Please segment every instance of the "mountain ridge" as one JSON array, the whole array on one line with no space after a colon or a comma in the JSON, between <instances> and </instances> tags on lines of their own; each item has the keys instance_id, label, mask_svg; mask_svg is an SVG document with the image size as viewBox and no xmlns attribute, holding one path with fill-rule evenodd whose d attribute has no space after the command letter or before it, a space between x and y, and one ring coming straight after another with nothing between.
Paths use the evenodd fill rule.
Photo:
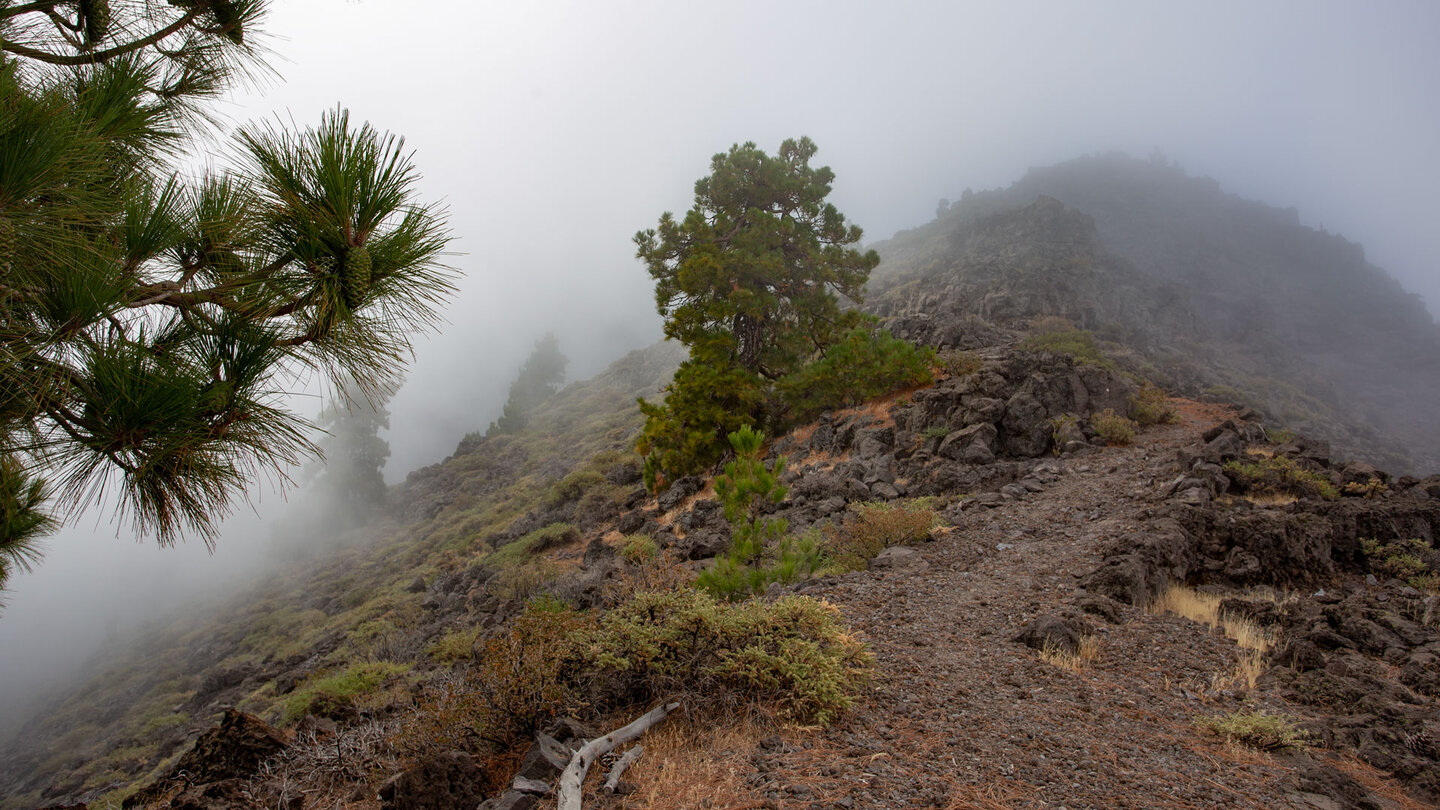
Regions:
<instances>
[{"instance_id":1,"label":"mountain ridge","mask_svg":"<svg viewBox=\"0 0 1440 810\"><path fill-rule=\"evenodd\" d=\"M1103 242L1103 220L1028 181L1020 190L972 194L933 222L885 242L868 304L897 334L941 348L938 383L832 414L772 442L769 456L790 455L789 497L777 508L796 531L842 532L872 505L933 512L939 528L877 554L866 570L802 581L779 590L830 597L880 652L881 686L861 693L855 714L830 730L765 727L726 739L699 717L636 769L637 800L609 799L609 806L674 806L682 786L672 763L725 763L733 800L804 806L819 801L990 806L1065 799L1075 806L1245 801L1272 806L1409 806L1435 794L1437 716L1435 594L1416 589L1366 554L1364 543L1422 542L1431 572L1440 525L1440 480L1388 475L1368 463L1338 461L1325 442L1289 436L1273 390L1217 391L1259 360L1229 348L1263 339L1281 348L1307 344L1286 331L1235 332L1249 317L1208 325L1203 314L1238 295L1223 284L1199 298L1185 272L1161 279ZM680 360L679 347L663 344L625 356L598 378L568 386L541 406L517 436L466 436L446 461L416 471L391 491L392 514L305 558L223 607L224 622L188 616L107 668L10 745L0 782L6 810L77 799L108 807L145 782L178 799L167 773L220 710L234 705L288 728L290 751L267 772L239 780L257 807L279 796L274 778L315 778L325 745L357 752L359 770L312 796L359 808L403 806L374 796L399 769L442 766L382 743L481 645L500 638L534 595L598 612L644 567L625 558L626 538L643 534L690 572L727 548L731 537L706 475L683 479L657 498L644 492L630 442L640 422L634 399L658 391ZM1294 715L1333 750L1251 761L1183 723L1156 723L1155 714L1226 715L1253 704ZM1253 660L1264 678L1238 687L1235 670L1251 653L1200 624L1146 609L1172 581L1213 589L1284 638ZM1079 770L1052 761L1066 734L1101 743L1109 716L1186 764L1167 798L1163 755L1130 774L1090 757ZM1134 447L1106 447L1104 412L1129 411L1143 378L1212 400L1258 398L1255 411L1170 399L1182 422L1141 431ZM1319 362L1302 352L1284 383L1339 449L1380 430L1346 415L1344 400L1303 375ZM1244 470L1277 457L1313 488L1271 498ZM465 791L501 792L524 750L483 758ZM1072 670L1045 657L1047 641L1078 646L1083 637L1101 637L1099 656ZM1214 327L1227 341L1220 350L1166 342L1167 329L1188 317L1195 335ZM1031 341L1046 334L1094 340L1084 356ZM364 688L330 706L314 698L343 675ZM968 713L987 722L973 746L952 732ZM1263 207L1256 214L1281 230L1298 226L1288 214ZM1388 327L1402 344L1425 325L1402 318ZM1334 243L1337 268L1364 261L1347 244ZM1078 727L1048 727L1039 720L1056 712ZM922 686L954 676L961 692ZM1268 608L1256 588L1285 589ZM1005 729L1019 710L1026 740ZM1379 449L1371 458L1399 458L1403 449ZM1205 364L1235 354L1220 374Z\"/></svg>"},{"instance_id":2,"label":"mountain ridge","mask_svg":"<svg viewBox=\"0 0 1440 810\"><path fill-rule=\"evenodd\" d=\"M1008 188L966 194L932 222L874 245L883 257L871 286L870 307L889 318L921 312L933 321L943 310L1021 326L1029 319L1058 315L1137 351L1157 383L1196 397L1213 388L1218 396L1255 407L1280 422L1333 441L1345 453L1403 472L1440 467L1440 444L1425 412L1410 405L1440 397L1440 330L1420 300L1382 270L1367 263L1360 245L1301 225L1296 213L1224 193L1212 179L1190 177L1173 164L1104 154L1034 170ZM1010 245L1050 245L1049 253L1017 253Z\"/></svg>"}]
</instances>

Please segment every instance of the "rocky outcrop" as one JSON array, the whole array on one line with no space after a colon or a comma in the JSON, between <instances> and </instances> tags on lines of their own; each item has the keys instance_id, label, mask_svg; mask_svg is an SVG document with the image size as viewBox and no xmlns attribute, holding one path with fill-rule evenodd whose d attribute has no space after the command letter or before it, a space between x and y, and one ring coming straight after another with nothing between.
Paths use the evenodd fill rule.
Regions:
<instances>
[{"instance_id":1,"label":"rocky outcrop","mask_svg":"<svg viewBox=\"0 0 1440 810\"><path fill-rule=\"evenodd\" d=\"M1440 597L1375 571L1395 562L1368 556L1365 549L1402 541L1415 557L1412 566L1434 578L1440 551L1440 504L1423 481L1393 477L1366 464L1334 464L1322 444L1299 438L1272 451L1329 475L1336 484L1353 483L1348 496L1329 500L1309 496L1270 504L1223 496L1230 487L1220 462L1245 452L1245 436L1256 436L1255 426L1227 423L1201 436L1195 452L1180 452L1171 470L1179 474L1158 487L1159 505L1144 528L1115 536L1104 563L1083 577L1081 605L1095 604L1096 595L1143 607L1172 582L1233 588L1237 594L1254 585L1273 586L1291 594L1283 598L1229 597L1220 604L1221 613L1249 619L1281 640L1268 653L1269 668L1258 684L1293 703L1319 710L1306 728L1327 748L1353 752L1360 759L1401 779L1417 795L1440 799L1440 718L1434 706L1440 695ZM1023 640L1069 638L1063 628L1038 621Z\"/></svg>"},{"instance_id":2,"label":"rocky outcrop","mask_svg":"<svg viewBox=\"0 0 1440 810\"><path fill-rule=\"evenodd\" d=\"M249 810L257 806L245 781L256 772L262 761L282 751L290 743L287 735L254 716L232 708L226 709L220 725L201 735L168 773L125 799L122 806L127 809L141 807L174 810Z\"/></svg>"},{"instance_id":3,"label":"rocky outcrop","mask_svg":"<svg viewBox=\"0 0 1440 810\"><path fill-rule=\"evenodd\" d=\"M1227 195L1210 179L1190 177L1176 167L1104 154L1033 171L1011 187L967 195L934 221L876 245L883 260L871 280L867 306L904 338L942 347L972 348L997 344L995 329L1023 329L1039 318L1060 318L1121 343L1145 360L1145 375L1177 392L1197 397L1205 391L1261 409L1280 422L1333 441L1343 454L1397 470L1440 468L1440 442L1425 404L1440 398L1440 330L1422 302L1367 260L1359 244L1301 225L1295 213Z\"/></svg>"}]
</instances>

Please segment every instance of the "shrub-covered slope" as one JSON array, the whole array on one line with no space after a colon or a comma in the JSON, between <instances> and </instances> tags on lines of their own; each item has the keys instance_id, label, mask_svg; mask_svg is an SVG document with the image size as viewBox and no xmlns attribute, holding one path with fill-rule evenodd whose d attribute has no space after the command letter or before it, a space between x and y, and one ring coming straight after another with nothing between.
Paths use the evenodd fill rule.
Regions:
<instances>
[{"instance_id":1,"label":"shrub-covered slope","mask_svg":"<svg viewBox=\"0 0 1440 810\"><path fill-rule=\"evenodd\" d=\"M286 753L224 787L230 807L321 806L388 807L417 780L457 785L445 802L499 794L515 773L550 775L527 741L541 723L562 743L680 691L697 715L636 771L641 792L622 806L674 806L681 793L726 791L733 804L820 801L957 806L1084 784L1075 806L1147 802L1146 790L1172 783L1201 805L1237 790L1255 804L1341 790L1277 777L1281 764L1229 772L1212 763L1230 756L1187 725L1190 711L1257 716L1249 701L1301 717L1311 733L1433 798L1436 624L1440 482L1392 477L1214 406L1192 405L1179 426L1171 402L1141 379L1253 401L1283 422L1301 420L1372 456L1395 456L1339 396L1305 393L1346 370L1285 318L1258 324L1227 309L1261 295L1234 266L1212 279L1187 264L1152 272L1088 211L1029 186L1040 171L1010 190L972 195L935 222L890 240L869 304L901 334L938 348L938 383L831 412L767 444L763 456L785 493L762 510L787 535L755 557L763 599L731 606L689 586L736 538L711 475L683 477L656 497L641 488L636 397L653 395L671 377L682 353L663 346L630 354L594 380L569 386L536 408L522 431L464 438L452 456L391 488L387 516L290 559L241 597L192 612L96 661L93 676L25 727L0 758L0 809L23 810L82 799L109 810L128 794L181 801L187 778L168 778L226 735L203 732L224 715L232 730L281 726ZM1257 586L1281 590L1265 650L1238 653L1249 674L1231 672L1228 639L1144 611L1176 579L1255 602ZM1131 172L1186 204L1253 212L1270 238L1298 227L1263 206L1235 201L1169 168L1120 160L1100 199L1130 200ZM1396 351L1432 321L1375 327L1390 337L1358 349L1324 346L1347 362ZM1127 773L1112 773L1099 754L1117 714L1127 718ZM1132 249L1156 264L1182 248L1135 225ZM1374 670L1375 717L1325 695L1363 688ZM746 739L731 718L768 716L772 724ZM1269 259L1262 277L1303 282L1282 259ZM1309 290L1294 299L1319 309L1339 293ZM719 781L700 786L671 782L709 767ZM840 727L776 729L776 717L803 724L837 719ZM1051 169L1102 174L1108 158ZM1342 594L1355 621L1314 592ZM838 609L796 599L793 592L828 596ZM782 570L785 542L805 564ZM874 688L858 692L872 663L880 669ZM1164 707L1156 713L1131 711L1141 697Z\"/></svg>"},{"instance_id":2,"label":"shrub-covered slope","mask_svg":"<svg viewBox=\"0 0 1440 810\"><path fill-rule=\"evenodd\" d=\"M545 536L497 547L529 535L523 516L530 513L555 535L578 536L566 521L586 522L618 510L617 495L634 491L639 469L631 464L630 486L583 487L593 498L577 516L577 503L566 497L580 478L592 484L596 467L632 456L629 445L640 421L634 398L655 393L669 379L681 356L673 347L662 345L628 354L595 379L570 385L534 409L528 429L517 435L466 437L447 461L417 471L390 492L391 513L338 537L317 532L308 554L278 561L273 572L253 588L219 604L197 606L164 625L98 654L82 684L56 696L51 707L24 726L7 745L0 768L0 808L33 808L61 798L94 797L126 792L172 764L200 731L213 725L222 708L234 705L277 723L292 720L330 699L337 707L360 695L360 710L382 706L446 656L426 651L445 642L465 604L460 583L546 540ZM523 591L526 577L546 572L521 571L510 588ZM493 612L499 600L481 593L481 607Z\"/></svg>"}]
</instances>

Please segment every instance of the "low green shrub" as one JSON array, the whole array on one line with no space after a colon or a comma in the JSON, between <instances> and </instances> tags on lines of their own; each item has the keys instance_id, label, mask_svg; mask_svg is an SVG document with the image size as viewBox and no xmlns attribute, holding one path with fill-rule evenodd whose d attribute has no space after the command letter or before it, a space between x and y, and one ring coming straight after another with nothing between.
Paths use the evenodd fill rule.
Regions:
<instances>
[{"instance_id":1,"label":"low green shrub","mask_svg":"<svg viewBox=\"0 0 1440 810\"><path fill-rule=\"evenodd\" d=\"M1290 748L1300 748L1308 744L1309 736L1307 732L1296 728L1291 720L1283 716L1270 714L1261 710L1249 711L1238 711L1216 717L1199 718L1196 723L1200 726L1226 738L1229 742L1264 751L1272 751Z\"/></svg>"},{"instance_id":2,"label":"low green shrub","mask_svg":"<svg viewBox=\"0 0 1440 810\"><path fill-rule=\"evenodd\" d=\"M282 707L282 723L292 723L309 714L325 717L343 717L353 712L356 698L372 692L388 681L409 671L409 665L386 662L369 662L352 665L336 673L310 677L288 697Z\"/></svg>"},{"instance_id":3,"label":"low green shrub","mask_svg":"<svg viewBox=\"0 0 1440 810\"><path fill-rule=\"evenodd\" d=\"M1162 424L1170 424L1178 421L1178 414L1170 405L1165 392L1159 388L1145 383L1129 398L1130 410L1129 415L1138 425L1145 427Z\"/></svg>"},{"instance_id":4,"label":"low green shrub","mask_svg":"<svg viewBox=\"0 0 1440 810\"><path fill-rule=\"evenodd\" d=\"M1134 422L1118 414L1112 409L1107 408L1102 412L1091 416L1090 423L1099 438L1109 446L1122 446L1132 444L1136 435Z\"/></svg>"},{"instance_id":5,"label":"low green shrub","mask_svg":"<svg viewBox=\"0 0 1440 810\"><path fill-rule=\"evenodd\" d=\"M619 552L620 557L632 565L641 565L655 559L659 550L658 545L654 539L647 535L641 534L630 534L623 539Z\"/></svg>"},{"instance_id":6,"label":"low green shrub","mask_svg":"<svg viewBox=\"0 0 1440 810\"><path fill-rule=\"evenodd\" d=\"M790 410L787 422L794 424L806 422L827 410L857 405L895 391L927 384L933 381L934 352L895 337L886 330L863 325L853 329L826 350L825 355L777 382L777 391Z\"/></svg>"},{"instance_id":7,"label":"low green shrub","mask_svg":"<svg viewBox=\"0 0 1440 810\"><path fill-rule=\"evenodd\" d=\"M1265 430L1267 440L1271 443L1277 445L1283 445L1294 441L1297 437L1296 431L1285 428L1271 428Z\"/></svg>"},{"instance_id":8,"label":"low green shrub","mask_svg":"<svg viewBox=\"0 0 1440 810\"><path fill-rule=\"evenodd\" d=\"M1440 582L1437 571L1440 554L1419 538L1401 539L1385 542L1373 538L1362 538L1362 549L1371 572L1381 579L1397 579L1421 591L1434 591Z\"/></svg>"},{"instance_id":9,"label":"low green shrub","mask_svg":"<svg viewBox=\"0 0 1440 810\"><path fill-rule=\"evenodd\" d=\"M940 366L948 376L957 378L964 377L977 372L984 366L983 358L974 353L956 349L951 349L939 353L937 360Z\"/></svg>"},{"instance_id":10,"label":"low green shrub","mask_svg":"<svg viewBox=\"0 0 1440 810\"><path fill-rule=\"evenodd\" d=\"M578 531L568 523L551 523L497 548L485 558L484 563L492 567L501 567L515 565L522 563L535 554L573 542L580 537Z\"/></svg>"},{"instance_id":11,"label":"low green shrub","mask_svg":"<svg viewBox=\"0 0 1440 810\"><path fill-rule=\"evenodd\" d=\"M400 748L412 754L450 750L502 749L528 737L549 718L583 709L603 713L676 698L691 711L712 714L747 707L785 722L829 724L850 707L873 667L873 655L845 628L835 607L807 597L791 596L772 602L723 603L703 591L683 588L658 592L642 592L597 618L556 601L533 600L506 632L481 644L469 666L424 688L416 700L417 710L397 739Z\"/></svg>"},{"instance_id":12,"label":"low green shrub","mask_svg":"<svg viewBox=\"0 0 1440 810\"><path fill-rule=\"evenodd\" d=\"M632 601L603 615L594 631L583 634L580 673L597 676L603 690L636 704L674 698L699 711L728 711L746 705L761 708L789 722L829 724L852 705L874 662L862 643L846 630L834 606L807 597L790 596L771 602L722 603L701 590L638 594Z\"/></svg>"},{"instance_id":13,"label":"low green shrub","mask_svg":"<svg viewBox=\"0 0 1440 810\"><path fill-rule=\"evenodd\" d=\"M943 438L949 435L953 431L947 426L933 426L926 428L923 432L923 436L927 439L932 439Z\"/></svg>"},{"instance_id":14,"label":"low green shrub","mask_svg":"<svg viewBox=\"0 0 1440 810\"><path fill-rule=\"evenodd\" d=\"M587 467L570 473L550 486L540 504L546 508L552 508L577 501L591 489L606 484L603 474L597 470Z\"/></svg>"},{"instance_id":15,"label":"low green shrub","mask_svg":"<svg viewBox=\"0 0 1440 810\"><path fill-rule=\"evenodd\" d=\"M488 591L501 599L527 599L540 592L543 587L557 578L561 572L560 566L548 559L538 558L519 564L501 568L486 585Z\"/></svg>"},{"instance_id":16,"label":"low green shrub","mask_svg":"<svg viewBox=\"0 0 1440 810\"><path fill-rule=\"evenodd\" d=\"M1293 495L1299 497L1317 497L1334 500L1339 494L1332 482L1322 473L1304 468L1293 458L1282 456L1230 460L1223 465L1224 472L1238 487L1242 492L1263 495Z\"/></svg>"},{"instance_id":17,"label":"low green shrub","mask_svg":"<svg viewBox=\"0 0 1440 810\"><path fill-rule=\"evenodd\" d=\"M1020 342L1019 349L1035 352L1048 352L1065 355L1071 358L1078 364L1089 365L1112 370L1117 368L1114 362L1105 355L1091 333L1085 330L1070 328L1033 334Z\"/></svg>"},{"instance_id":18,"label":"low green shrub","mask_svg":"<svg viewBox=\"0 0 1440 810\"><path fill-rule=\"evenodd\" d=\"M479 624L469 627L448 631L426 648L426 654L433 660L441 664L450 665L469 660L473 657L476 643L483 629Z\"/></svg>"},{"instance_id":19,"label":"low green shrub","mask_svg":"<svg viewBox=\"0 0 1440 810\"><path fill-rule=\"evenodd\" d=\"M840 570L863 570L871 559L887 547L921 542L929 538L939 519L928 497L908 501L851 503L849 513L840 525L827 527L826 532L829 557Z\"/></svg>"}]
</instances>

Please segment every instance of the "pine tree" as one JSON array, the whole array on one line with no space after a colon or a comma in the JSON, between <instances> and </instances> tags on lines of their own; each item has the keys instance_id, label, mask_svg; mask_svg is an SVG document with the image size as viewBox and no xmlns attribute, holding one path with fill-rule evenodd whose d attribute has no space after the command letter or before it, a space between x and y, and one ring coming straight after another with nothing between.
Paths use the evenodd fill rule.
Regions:
<instances>
[{"instance_id":1,"label":"pine tree","mask_svg":"<svg viewBox=\"0 0 1440 810\"><path fill-rule=\"evenodd\" d=\"M326 503L347 519L363 518L372 514L384 504L387 490L382 470L390 455L389 443L378 434L389 427L389 412L386 406L393 393L387 390L374 397L366 396L352 379L343 387L336 398L320 415L316 424L327 432L319 444L325 459L314 486Z\"/></svg>"},{"instance_id":2,"label":"pine tree","mask_svg":"<svg viewBox=\"0 0 1440 810\"><path fill-rule=\"evenodd\" d=\"M416 330L435 324L437 308L451 293L451 272L438 262L448 237L439 209L413 199L418 175L400 138L352 122L339 107L302 132L255 124L239 132L237 169L186 182L175 167L208 123L207 103L248 73L264 69L253 43L266 6L263 0L172 0L152 3L58 2L0 4L0 469L4 469L0 549L27 549L63 515L95 500L102 487L115 492L139 531L168 545L189 529L211 542L218 522L260 472L279 473L311 452L307 422L279 405L286 378L307 369L355 382L369 396L393 386ZM0 575L34 558L10 555Z\"/></svg>"},{"instance_id":3,"label":"pine tree","mask_svg":"<svg viewBox=\"0 0 1440 810\"><path fill-rule=\"evenodd\" d=\"M563 382L568 359L559 351L558 342L553 333L547 333L543 338L537 341L531 354L513 382L501 417L492 423L487 431L487 436L518 433L527 424L532 409L555 393Z\"/></svg>"},{"instance_id":4,"label":"pine tree","mask_svg":"<svg viewBox=\"0 0 1440 810\"><path fill-rule=\"evenodd\" d=\"M636 234L637 253L656 283L656 305L665 320L664 333L690 347L690 359L668 389L664 405L640 403L648 421L637 446L660 484L672 476L692 472L714 463L726 450L726 436L737 428L775 423L786 406L773 392L773 383L797 371L863 320L858 312L841 310L840 296L858 302L870 271L879 263L877 253L854 249L863 233L827 201L835 174L827 167L810 167L817 146L808 138L784 141L774 157L749 142L712 157L711 174L695 183L695 204L680 221L667 211L656 228Z\"/></svg>"}]
</instances>

